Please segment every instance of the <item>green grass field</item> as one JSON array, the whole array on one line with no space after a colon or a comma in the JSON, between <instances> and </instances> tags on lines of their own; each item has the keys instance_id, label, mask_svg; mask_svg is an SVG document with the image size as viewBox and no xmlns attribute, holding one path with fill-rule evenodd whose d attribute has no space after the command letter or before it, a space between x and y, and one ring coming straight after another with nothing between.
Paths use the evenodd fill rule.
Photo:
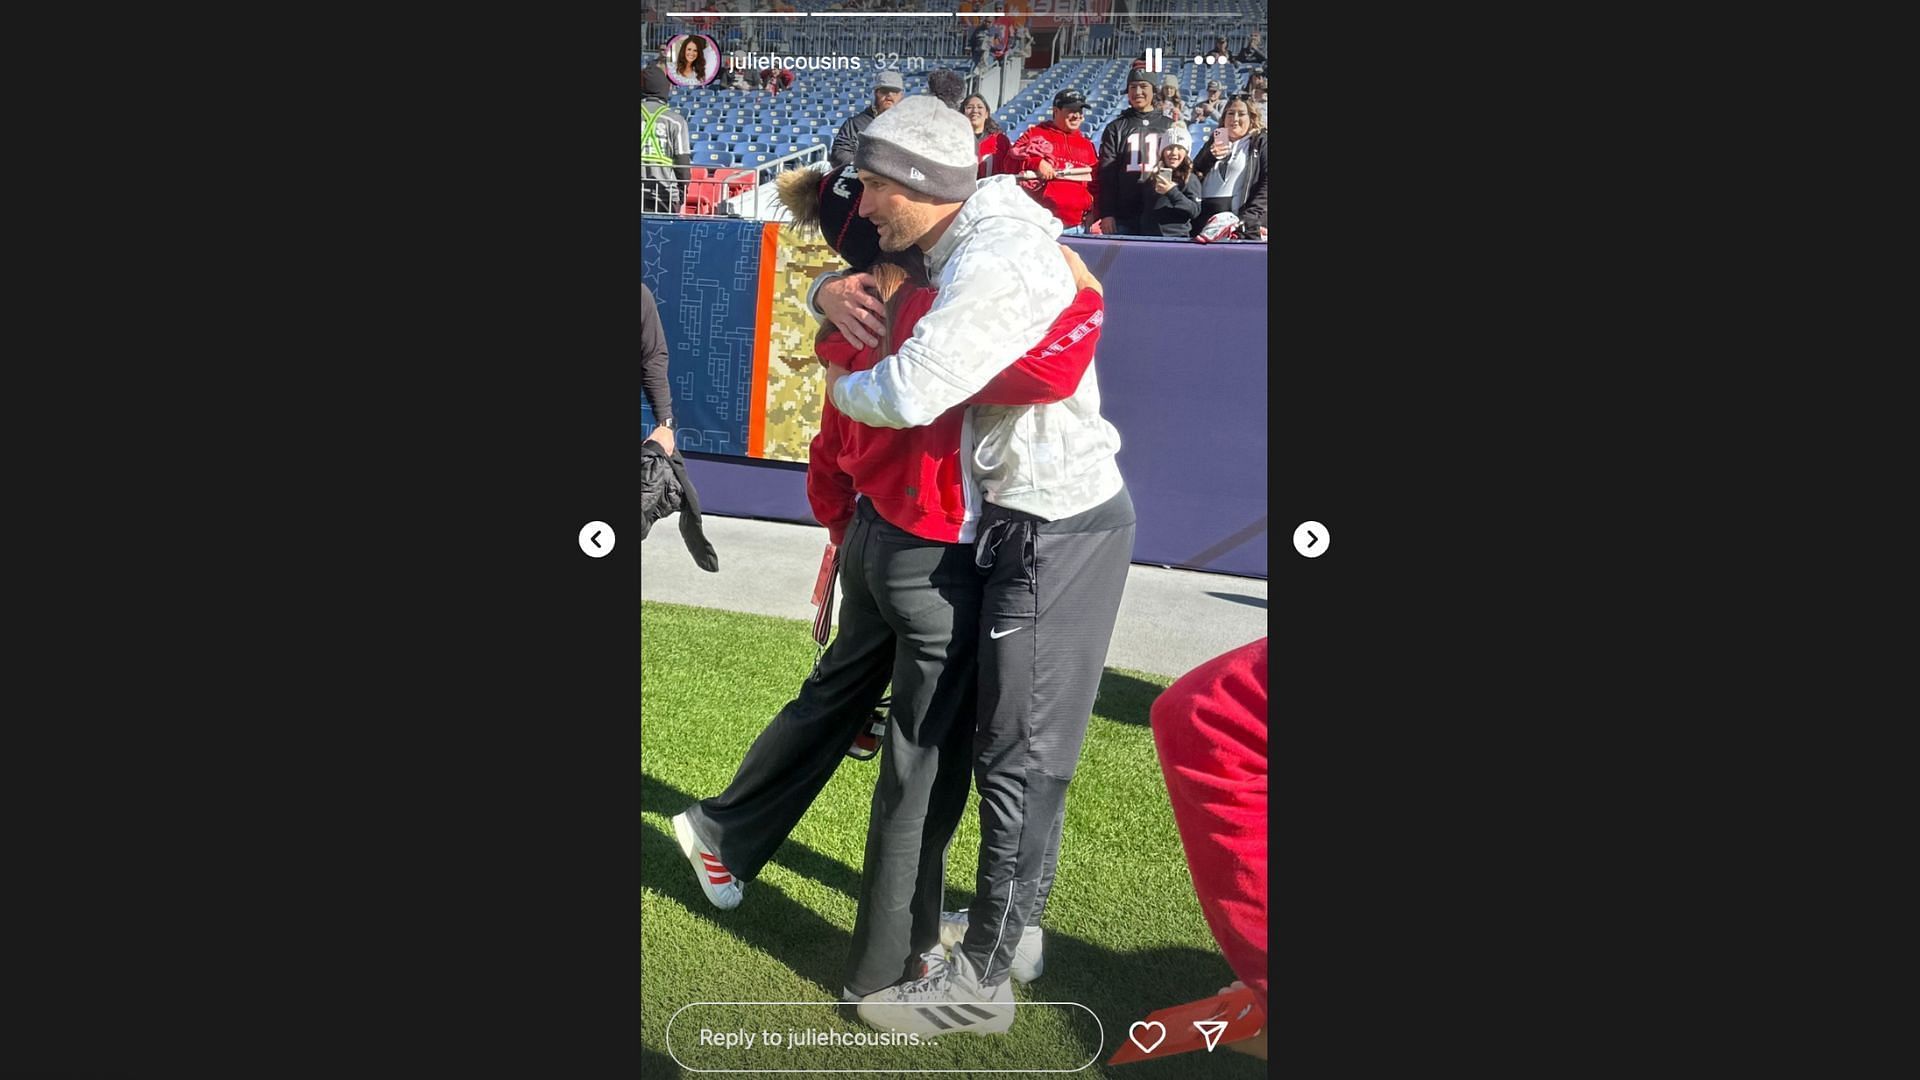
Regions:
<instances>
[{"instance_id":1,"label":"green grass field","mask_svg":"<svg viewBox=\"0 0 1920 1080\"><path fill-rule=\"evenodd\" d=\"M1108 669L1071 791L1058 874L1045 922L1048 935L1045 974L1015 994L1020 1001L1078 1002L1100 1020L1070 1006L1021 1008L1012 1032L998 1036L957 1036L914 1048L788 1047L729 1050L697 1044L698 1029L872 1031L834 1005L703 1007L674 1015L690 1002L833 1002L853 925L868 811L877 762L846 762L734 912L710 907L674 842L669 818L694 800L722 791L751 741L799 686L816 652L805 623L667 604L643 604L642 978L644 1071L649 1078L687 1075L668 1054L668 1025L673 1018L672 1046L682 1062L697 1068L907 1070L1074 1069L1097 1055L1098 1063L1079 1075L1256 1077L1264 1063L1221 1049L1109 1069L1104 1063L1126 1038L1129 1024L1155 1009L1208 996L1234 978L1206 928L1193 893L1148 728L1148 707L1170 679ZM946 907L961 908L970 900L978 840L977 796L952 847Z\"/></svg>"}]
</instances>

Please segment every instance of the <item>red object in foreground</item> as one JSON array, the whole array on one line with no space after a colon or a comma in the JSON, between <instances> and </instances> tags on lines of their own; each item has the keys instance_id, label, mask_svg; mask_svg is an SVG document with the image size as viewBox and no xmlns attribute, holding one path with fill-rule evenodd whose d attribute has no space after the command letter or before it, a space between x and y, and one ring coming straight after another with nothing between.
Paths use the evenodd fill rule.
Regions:
<instances>
[{"instance_id":1,"label":"red object in foreground","mask_svg":"<svg viewBox=\"0 0 1920 1080\"><path fill-rule=\"evenodd\" d=\"M1156 1060L1183 1053L1206 1049L1205 1033L1194 1025L1194 1021L1226 1021L1226 1026L1214 1046L1217 1052L1230 1043L1256 1035L1265 1025L1266 1018L1251 990L1243 986L1212 997L1155 1011L1142 1021L1149 1029L1132 1028L1121 1034L1123 1040L1120 1049L1106 1064L1119 1065L1144 1060ZM1131 1036L1138 1029L1141 1039L1152 1051L1145 1051ZM1164 1038L1155 1042L1161 1031L1150 1028L1157 1022L1164 1030Z\"/></svg>"},{"instance_id":2,"label":"red object in foreground","mask_svg":"<svg viewBox=\"0 0 1920 1080\"><path fill-rule=\"evenodd\" d=\"M1152 729L1173 812L1202 914L1237 979L1251 987L1264 1010L1267 991L1268 735L1268 641L1265 637L1208 661L1174 682L1151 706Z\"/></svg>"}]
</instances>

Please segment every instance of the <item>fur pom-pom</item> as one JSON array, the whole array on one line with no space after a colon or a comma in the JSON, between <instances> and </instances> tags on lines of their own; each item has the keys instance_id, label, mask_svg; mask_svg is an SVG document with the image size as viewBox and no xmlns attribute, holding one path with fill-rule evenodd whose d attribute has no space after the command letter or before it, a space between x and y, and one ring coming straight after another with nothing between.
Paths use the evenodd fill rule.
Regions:
<instances>
[{"instance_id":1,"label":"fur pom-pom","mask_svg":"<svg viewBox=\"0 0 1920 1080\"><path fill-rule=\"evenodd\" d=\"M777 196L791 215L793 224L803 227L820 228L821 184L827 169L789 169L776 177Z\"/></svg>"}]
</instances>

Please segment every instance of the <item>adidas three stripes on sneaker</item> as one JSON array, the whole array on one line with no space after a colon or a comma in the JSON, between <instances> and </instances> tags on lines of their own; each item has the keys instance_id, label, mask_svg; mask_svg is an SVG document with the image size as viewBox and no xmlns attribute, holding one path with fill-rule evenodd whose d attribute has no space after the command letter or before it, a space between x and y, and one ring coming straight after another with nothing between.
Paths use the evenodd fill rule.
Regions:
<instances>
[{"instance_id":1,"label":"adidas three stripes on sneaker","mask_svg":"<svg viewBox=\"0 0 1920 1080\"><path fill-rule=\"evenodd\" d=\"M992 988L981 987L970 961L957 951L950 954L944 964L925 964L926 977L871 994L858 1006L857 1013L863 1021L876 1028L934 1036L955 1033L994 1034L1008 1032L1014 1021L1015 1006L1010 979Z\"/></svg>"},{"instance_id":2,"label":"adidas three stripes on sneaker","mask_svg":"<svg viewBox=\"0 0 1920 1080\"><path fill-rule=\"evenodd\" d=\"M738 906L742 898L742 883L724 866L713 852L711 847L699 839L687 814L683 811L672 819L674 833L680 849L692 866L703 892L712 904L722 910L730 910Z\"/></svg>"}]
</instances>

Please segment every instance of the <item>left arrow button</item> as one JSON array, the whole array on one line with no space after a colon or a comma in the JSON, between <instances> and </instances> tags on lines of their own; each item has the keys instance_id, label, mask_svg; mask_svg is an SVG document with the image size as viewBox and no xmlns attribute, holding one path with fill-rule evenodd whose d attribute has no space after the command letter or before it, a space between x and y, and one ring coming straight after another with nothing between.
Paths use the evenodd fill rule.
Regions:
<instances>
[{"instance_id":1,"label":"left arrow button","mask_svg":"<svg viewBox=\"0 0 1920 1080\"><path fill-rule=\"evenodd\" d=\"M593 558L601 558L611 552L615 543L614 531L606 523L599 521L591 521L581 528L578 537L578 543L583 553Z\"/></svg>"}]
</instances>

